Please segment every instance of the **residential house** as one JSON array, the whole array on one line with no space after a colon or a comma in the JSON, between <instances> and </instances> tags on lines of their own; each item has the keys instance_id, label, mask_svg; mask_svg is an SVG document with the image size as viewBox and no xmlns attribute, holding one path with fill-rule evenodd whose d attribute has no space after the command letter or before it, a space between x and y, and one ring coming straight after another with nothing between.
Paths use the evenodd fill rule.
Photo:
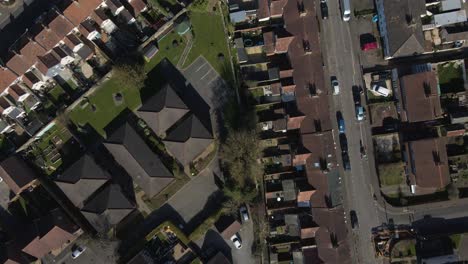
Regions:
<instances>
[{"instance_id":1,"label":"residential house","mask_svg":"<svg viewBox=\"0 0 468 264\"><path fill-rule=\"evenodd\" d=\"M35 183L36 175L32 168L18 155L13 155L0 162L0 176L7 184L12 191L17 195L30 187L33 187Z\"/></svg>"},{"instance_id":2,"label":"residential house","mask_svg":"<svg viewBox=\"0 0 468 264\"><path fill-rule=\"evenodd\" d=\"M104 145L114 158L127 172L132 178L136 185L143 189L146 195L151 198L157 194L174 180L174 176L168 168L163 163L156 153L154 153L137 132L128 122L126 122L113 131L109 131L108 136L104 143Z\"/></svg>"},{"instance_id":3,"label":"residential house","mask_svg":"<svg viewBox=\"0 0 468 264\"><path fill-rule=\"evenodd\" d=\"M388 59L396 57L401 57L424 53L426 50L426 44L423 36L422 27L421 16L426 14L425 0L401 0L397 1L387 0L376 0L376 7L379 18L378 22L379 26L379 31L382 38L383 49L385 58Z\"/></svg>"},{"instance_id":4,"label":"residential house","mask_svg":"<svg viewBox=\"0 0 468 264\"><path fill-rule=\"evenodd\" d=\"M423 72L406 75L400 78L400 86L403 110L401 115L402 121L415 122L428 121L440 118L442 117L442 112L439 94L437 77L435 71L426 71Z\"/></svg>"},{"instance_id":5,"label":"residential house","mask_svg":"<svg viewBox=\"0 0 468 264\"><path fill-rule=\"evenodd\" d=\"M35 220L29 230L28 234L24 234L32 239L24 247L22 251L38 259L42 259L47 254L54 250L61 250L63 246L75 240L79 234L81 230L77 225L73 223L61 209L58 208L51 211L46 215Z\"/></svg>"},{"instance_id":6,"label":"residential house","mask_svg":"<svg viewBox=\"0 0 468 264\"><path fill-rule=\"evenodd\" d=\"M99 166L89 154L85 154L71 165L62 173L58 175L53 179L56 184L61 190L76 207L81 208L84 206L85 201L111 179L109 173Z\"/></svg>"},{"instance_id":7,"label":"residential house","mask_svg":"<svg viewBox=\"0 0 468 264\"><path fill-rule=\"evenodd\" d=\"M117 224L134 210L134 205L125 195L118 184L111 183L111 177L108 172L99 166L89 154L84 154L61 174L55 176L53 180L59 188L65 195L81 212L97 232L106 232Z\"/></svg>"},{"instance_id":8,"label":"residential house","mask_svg":"<svg viewBox=\"0 0 468 264\"><path fill-rule=\"evenodd\" d=\"M218 231L223 238L227 240L232 239L230 238L238 232L239 232L241 228L241 224L231 216L223 215L218 220L215 224L215 226Z\"/></svg>"},{"instance_id":9,"label":"residential house","mask_svg":"<svg viewBox=\"0 0 468 264\"><path fill-rule=\"evenodd\" d=\"M140 13L145 12L148 8L147 9L147 4L142 0L126 0L130 6L127 8L134 17L137 17Z\"/></svg>"},{"instance_id":10,"label":"residential house","mask_svg":"<svg viewBox=\"0 0 468 264\"><path fill-rule=\"evenodd\" d=\"M104 188L97 192L96 192L89 198L81 209L81 212L96 230L101 233L106 232L111 228L116 226L135 209L135 205L126 197L122 191L120 186L116 184L107 184Z\"/></svg>"},{"instance_id":11,"label":"residential house","mask_svg":"<svg viewBox=\"0 0 468 264\"><path fill-rule=\"evenodd\" d=\"M137 111L137 115L145 121L148 125L158 136L163 137L166 135L166 131L191 110L187 106L174 90L169 83L166 83L156 94L147 99Z\"/></svg>"},{"instance_id":12,"label":"residential house","mask_svg":"<svg viewBox=\"0 0 468 264\"><path fill-rule=\"evenodd\" d=\"M448 162L445 138L431 138L420 140L407 142L405 145L406 153L406 164L412 192L416 192L420 193L431 192L444 188L449 184L450 180L449 175Z\"/></svg>"}]
</instances>

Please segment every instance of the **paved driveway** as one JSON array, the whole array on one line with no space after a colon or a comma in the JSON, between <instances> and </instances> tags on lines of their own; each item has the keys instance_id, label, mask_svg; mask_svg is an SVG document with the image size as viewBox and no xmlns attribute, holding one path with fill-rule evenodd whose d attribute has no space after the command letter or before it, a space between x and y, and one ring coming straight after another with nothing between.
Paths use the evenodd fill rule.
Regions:
<instances>
[{"instance_id":1,"label":"paved driveway","mask_svg":"<svg viewBox=\"0 0 468 264\"><path fill-rule=\"evenodd\" d=\"M209 230L202 239L195 242L201 248L203 252L209 252L210 255L214 255L216 252L221 251L228 259L232 260L232 264L255 264L255 258L251 255L252 248L252 244L254 240L253 228L253 224L252 220L250 220L243 224L241 229L238 233L241 239L242 243L242 248L240 249L235 248L233 244L230 240L223 239L220 235L215 228Z\"/></svg>"},{"instance_id":2,"label":"paved driveway","mask_svg":"<svg viewBox=\"0 0 468 264\"><path fill-rule=\"evenodd\" d=\"M54 257L51 254L47 255L42 259L43 263L50 264L54 263L63 264L74 263L81 264L96 263L109 264L116 263L117 257L115 252L115 248L117 247L118 242L104 242L97 240L89 240L80 238L63 250L58 256ZM85 246L86 250L76 259L71 259L72 248L76 245Z\"/></svg>"},{"instance_id":3,"label":"paved driveway","mask_svg":"<svg viewBox=\"0 0 468 264\"><path fill-rule=\"evenodd\" d=\"M183 220L187 223L193 219L197 214L205 209L205 207L209 207L210 203L215 201L210 200L210 197L219 190L218 186L216 184L215 179L220 173L218 159L216 155L207 168L183 187L173 196L169 199L168 203L173 209L179 213Z\"/></svg>"}]
</instances>

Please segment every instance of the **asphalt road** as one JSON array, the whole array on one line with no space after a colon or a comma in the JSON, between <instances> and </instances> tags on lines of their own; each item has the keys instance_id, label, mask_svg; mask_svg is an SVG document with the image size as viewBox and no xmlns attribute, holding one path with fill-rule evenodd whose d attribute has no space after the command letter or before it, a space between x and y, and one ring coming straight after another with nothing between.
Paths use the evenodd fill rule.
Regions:
<instances>
[{"instance_id":1,"label":"asphalt road","mask_svg":"<svg viewBox=\"0 0 468 264\"><path fill-rule=\"evenodd\" d=\"M373 176L370 172L373 165L368 162L373 160L371 148L372 144L369 126L366 121L358 122L355 117L355 106L352 93L352 85L362 85L362 78L358 56L358 44L350 29L350 23L343 22L339 10L338 1L328 1L329 9L329 18L322 21L322 44L325 61L325 71L331 76L336 76L340 84L340 94L333 96L330 106L331 118L335 119L335 111L341 111L345 122L351 170L344 172L343 181L345 187L343 191L344 207L349 220L349 210L356 210L360 226L351 232L350 241L354 263L380 263L375 257L371 236L371 229L380 225L383 221L382 215L379 211L378 204L374 201L371 181ZM361 159L360 150L360 139L367 148L368 159ZM338 135L336 119L334 121L335 139ZM341 157L340 153L336 154Z\"/></svg>"}]
</instances>

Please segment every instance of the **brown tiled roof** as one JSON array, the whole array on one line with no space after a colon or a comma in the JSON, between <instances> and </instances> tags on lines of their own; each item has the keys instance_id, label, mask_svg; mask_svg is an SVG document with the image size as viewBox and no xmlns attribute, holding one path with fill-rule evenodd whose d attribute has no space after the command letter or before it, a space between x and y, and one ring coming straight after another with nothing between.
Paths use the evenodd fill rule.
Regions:
<instances>
[{"instance_id":1,"label":"brown tiled roof","mask_svg":"<svg viewBox=\"0 0 468 264\"><path fill-rule=\"evenodd\" d=\"M258 0L257 18L259 19L263 19L271 17L270 16L269 1L267 0Z\"/></svg>"},{"instance_id":2,"label":"brown tiled roof","mask_svg":"<svg viewBox=\"0 0 468 264\"><path fill-rule=\"evenodd\" d=\"M314 238L316 234L317 230L318 232L319 227L310 227L308 228L302 228L301 231L301 239Z\"/></svg>"},{"instance_id":3,"label":"brown tiled roof","mask_svg":"<svg viewBox=\"0 0 468 264\"><path fill-rule=\"evenodd\" d=\"M11 89L15 94L19 95L18 97L25 94L26 93L24 89L23 91L23 87L22 89L19 84L15 84L11 85L9 89Z\"/></svg>"},{"instance_id":4,"label":"brown tiled roof","mask_svg":"<svg viewBox=\"0 0 468 264\"><path fill-rule=\"evenodd\" d=\"M24 56L23 56L19 54L15 54L6 64L8 68L12 70L15 73L19 75L21 75L25 73L29 68L31 66L27 66L30 65L24 60Z\"/></svg>"},{"instance_id":5,"label":"brown tiled roof","mask_svg":"<svg viewBox=\"0 0 468 264\"><path fill-rule=\"evenodd\" d=\"M60 63L60 61L51 51L43 56L39 57L38 63L37 66L38 70L43 74L46 75L49 69L56 65Z\"/></svg>"},{"instance_id":6,"label":"brown tiled roof","mask_svg":"<svg viewBox=\"0 0 468 264\"><path fill-rule=\"evenodd\" d=\"M264 46L264 50L267 55L274 54L275 50L275 42L274 44L275 39L275 35L273 31L268 31L270 32L266 32L263 34Z\"/></svg>"},{"instance_id":7,"label":"brown tiled roof","mask_svg":"<svg viewBox=\"0 0 468 264\"><path fill-rule=\"evenodd\" d=\"M72 2L63 12L66 18L67 18L76 26L78 26L86 17L90 16L93 10L99 6L102 2L103 1L97 0L77 0L79 1Z\"/></svg>"},{"instance_id":8,"label":"brown tiled roof","mask_svg":"<svg viewBox=\"0 0 468 264\"><path fill-rule=\"evenodd\" d=\"M289 130L299 129L303 120L304 120L305 116L298 116L294 117L288 117L287 128Z\"/></svg>"},{"instance_id":9,"label":"brown tiled roof","mask_svg":"<svg viewBox=\"0 0 468 264\"><path fill-rule=\"evenodd\" d=\"M315 15L314 1L303 1L305 11L305 15L301 15L298 10L296 1L289 1L284 8L283 15L285 23L285 29L295 37L289 46L288 55L290 59L291 65L294 70L293 77L296 86L295 91L298 109L307 116L301 124L301 133L312 133L318 131L326 131L332 128L330 119L328 97L325 87L322 57L320 47L318 26ZM303 42L308 42L310 48L309 52L305 52ZM311 88L316 91L316 96L311 96Z\"/></svg>"},{"instance_id":10,"label":"brown tiled roof","mask_svg":"<svg viewBox=\"0 0 468 264\"><path fill-rule=\"evenodd\" d=\"M288 1L289 0L272 0L270 4L270 16L273 17L278 17L282 15L283 15L283 9L287 3ZM296 2L294 1L290 1L291 2L295 2L296 5Z\"/></svg>"},{"instance_id":11,"label":"brown tiled roof","mask_svg":"<svg viewBox=\"0 0 468 264\"><path fill-rule=\"evenodd\" d=\"M432 138L434 139L429 139L407 142L407 149L409 164L410 179L412 184L425 188L443 188L450 182L449 175L448 162L446 146L446 138Z\"/></svg>"},{"instance_id":12,"label":"brown tiled roof","mask_svg":"<svg viewBox=\"0 0 468 264\"><path fill-rule=\"evenodd\" d=\"M65 37L74 27L74 25L67 20L64 16L60 14L54 19L49 23L49 27L55 34L61 38Z\"/></svg>"},{"instance_id":13,"label":"brown tiled roof","mask_svg":"<svg viewBox=\"0 0 468 264\"><path fill-rule=\"evenodd\" d=\"M272 92L274 95L282 93L281 92L281 83L279 82L274 83L270 84L270 89L271 87Z\"/></svg>"},{"instance_id":14,"label":"brown tiled roof","mask_svg":"<svg viewBox=\"0 0 468 264\"><path fill-rule=\"evenodd\" d=\"M133 10L132 14L135 16L138 16L145 7L146 9L146 3L142 0L129 0L129 4L130 4Z\"/></svg>"},{"instance_id":15,"label":"brown tiled roof","mask_svg":"<svg viewBox=\"0 0 468 264\"><path fill-rule=\"evenodd\" d=\"M293 157L293 162L292 160L293 166L305 165L306 163L306 161L310 156L312 154L308 153L304 153L302 154L295 154Z\"/></svg>"},{"instance_id":16,"label":"brown tiled roof","mask_svg":"<svg viewBox=\"0 0 468 264\"><path fill-rule=\"evenodd\" d=\"M307 191L301 191L299 192L297 197L297 201L300 202L310 201L311 197L316 191L317 190L311 190Z\"/></svg>"},{"instance_id":17,"label":"brown tiled roof","mask_svg":"<svg viewBox=\"0 0 468 264\"><path fill-rule=\"evenodd\" d=\"M221 216L215 224L216 229L220 232L221 236L226 239L229 239L236 233L241 229L241 224L236 220L230 216Z\"/></svg>"},{"instance_id":18,"label":"brown tiled roof","mask_svg":"<svg viewBox=\"0 0 468 264\"><path fill-rule=\"evenodd\" d=\"M7 88L10 85L16 80L18 76L9 69L4 67L1 67L0 65L0 92Z\"/></svg>"},{"instance_id":19,"label":"brown tiled roof","mask_svg":"<svg viewBox=\"0 0 468 264\"><path fill-rule=\"evenodd\" d=\"M275 52L280 53L287 52L289 47L289 46L294 39L294 36L291 36L287 37L277 38L275 44Z\"/></svg>"},{"instance_id":20,"label":"brown tiled roof","mask_svg":"<svg viewBox=\"0 0 468 264\"><path fill-rule=\"evenodd\" d=\"M286 70L280 70L279 75L280 73L280 78L285 78L292 77L293 75L294 69L288 69Z\"/></svg>"},{"instance_id":21,"label":"brown tiled roof","mask_svg":"<svg viewBox=\"0 0 468 264\"><path fill-rule=\"evenodd\" d=\"M47 50L49 50L53 48L61 39L61 37L56 34L55 31L50 28L44 28L35 36L34 40Z\"/></svg>"},{"instance_id":22,"label":"brown tiled roof","mask_svg":"<svg viewBox=\"0 0 468 264\"><path fill-rule=\"evenodd\" d=\"M96 9L91 15L91 18L99 25L101 25L104 21L108 19L108 17L105 13L105 10L102 8L98 8L100 9Z\"/></svg>"},{"instance_id":23,"label":"brown tiled roof","mask_svg":"<svg viewBox=\"0 0 468 264\"><path fill-rule=\"evenodd\" d=\"M0 164L0 176L14 193L17 194L21 192L25 188L36 178L34 171L30 168L22 158L17 155L13 155L4 160Z\"/></svg>"},{"instance_id":24,"label":"brown tiled roof","mask_svg":"<svg viewBox=\"0 0 468 264\"><path fill-rule=\"evenodd\" d=\"M347 240L347 229L344 220L344 210L340 207L332 209L320 208L313 208L312 213L314 220L320 227L316 232L315 236L320 258L326 263L351 263L350 250Z\"/></svg>"},{"instance_id":25,"label":"brown tiled roof","mask_svg":"<svg viewBox=\"0 0 468 264\"><path fill-rule=\"evenodd\" d=\"M295 92L296 86L297 85L288 85L286 86L282 86L282 94L293 93Z\"/></svg>"},{"instance_id":26,"label":"brown tiled roof","mask_svg":"<svg viewBox=\"0 0 468 264\"><path fill-rule=\"evenodd\" d=\"M403 76L400 80L401 92L402 90L403 107L406 112L407 120L410 122L428 121L442 117L442 111L438 91L438 84L436 74L433 70L428 72L424 72Z\"/></svg>"},{"instance_id":27,"label":"brown tiled roof","mask_svg":"<svg viewBox=\"0 0 468 264\"><path fill-rule=\"evenodd\" d=\"M306 172L309 183L317 189L324 190L328 190L328 185L326 176L324 174L327 170L335 167L336 163L335 149L335 145L332 132L328 131L326 132L317 133L311 134L302 134L301 136L302 144L307 150L311 154L307 160L306 165ZM325 166L325 165L330 167L324 171L321 166Z\"/></svg>"},{"instance_id":28,"label":"brown tiled roof","mask_svg":"<svg viewBox=\"0 0 468 264\"><path fill-rule=\"evenodd\" d=\"M34 84L40 81L38 77L31 71L26 71L22 77L22 81L30 88L32 88L33 84Z\"/></svg>"},{"instance_id":29,"label":"brown tiled roof","mask_svg":"<svg viewBox=\"0 0 468 264\"><path fill-rule=\"evenodd\" d=\"M81 41L76 35L72 34L68 34L63 40L66 46L73 50L73 48L82 43Z\"/></svg>"}]
</instances>

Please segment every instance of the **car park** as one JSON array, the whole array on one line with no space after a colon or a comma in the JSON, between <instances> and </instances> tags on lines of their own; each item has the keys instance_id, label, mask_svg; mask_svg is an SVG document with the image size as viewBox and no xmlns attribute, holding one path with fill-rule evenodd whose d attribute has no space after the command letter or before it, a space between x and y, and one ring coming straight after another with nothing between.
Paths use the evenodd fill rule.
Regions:
<instances>
[{"instance_id":1,"label":"car park","mask_svg":"<svg viewBox=\"0 0 468 264\"><path fill-rule=\"evenodd\" d=\"M77 258L84 252L85 252L86 248L87 247L77 246L73 251L71 255L72 259L76 259Z\"/></svg>"},{"instance_id":2,"label":"car park","mask_svg":"<svg viewBox=\"0 0 468 264\"><path fill-rule=\"evenodd\" d=\"M249 217L248 210L246 206L241 206L240 209L240 214L241 218L244 223L248 221L249 221Z\"/></svg>"},{"instance_id":3,"label":"car park","mask_svg":"<svg viewBox=\"0 0 468 264\"><path fill-rule=\"evenodd\" d=\"M327 19L328 17L328 9L327 0L322 0L320 1L320 5L321 11L322 19Z\"/></svg>"},{"instance_id":4,"label":"car park","mask_svg":"<svg viewBox=\"0 0 468 264\"><path fill-rule=\"evenodd\" d=\"M350 213L350 217L351 225L352 229L356 229L355 228L359 227L359 225L356 211L355 210L351 210Z\"/></svg>"},{"instance_id":5,"label":"car park","mask_svg":"<svg viewBox=\"0 0 468 264\"><path fill-rule=\"evenodd\" d=\"M333 91L333 95L338 95L340 91L339 83L336 77L332 76L331 79L331 84Z\"/></svg>"},{"instance_id":6,"label":"car park","mask_svg":"<svg viewBox=\"0 0 468 264\"><path fill-rule=\"evenodd\" d=\"M338 124L339 133L345 133L345 123L342 115L340 111L339 110L336 114L336 116Z\"/></svg>"},{"instance_id":7,"label":"car park","mask_svg":"<svg viewBox=\"0 0 468 264\"><path fill-rule=\"evenodd\" d=\"M242 248L242 244L239 236L237 233L233 235L230 240L232 241L234 245L237 249L241 249Z\"/></svg>"}]
</instances>

